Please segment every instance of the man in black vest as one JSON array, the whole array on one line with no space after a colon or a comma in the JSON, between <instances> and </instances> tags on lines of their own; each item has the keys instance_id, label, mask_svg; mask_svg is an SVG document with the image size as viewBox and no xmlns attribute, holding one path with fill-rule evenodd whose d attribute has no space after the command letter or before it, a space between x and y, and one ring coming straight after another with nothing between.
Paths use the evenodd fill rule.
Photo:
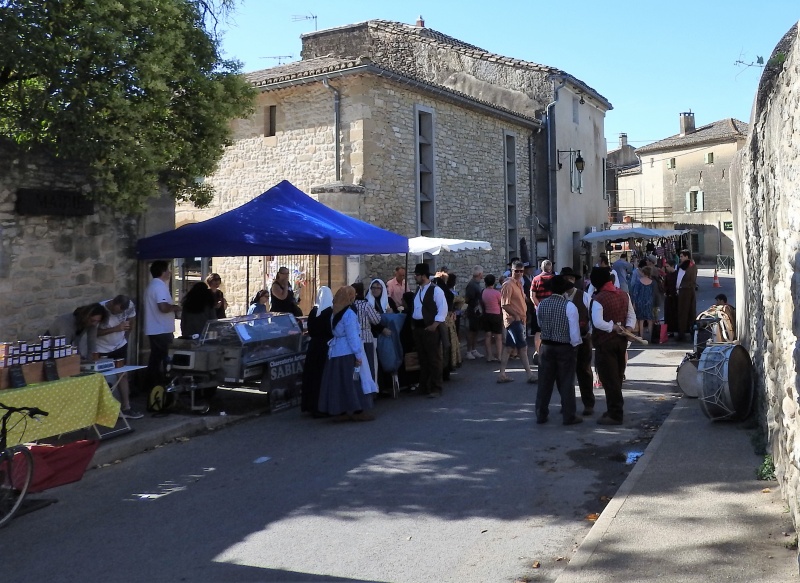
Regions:
<instances>
[{"instance_id":1,"label":"man in black vest","mask_svg":"<svg viewBox=\"0 0 800 583\"><path fill-rule=\"evenodd\" d=\"M537 423L547 423L549 412L549 404L555 382L561 397L561 409L564 426L580 423L584 420L576 415L575 378L576 346L581 344L577 308L563 296L570 289L570 285L562 275L551 277L548 285L551 295L542 300L538 307L538 318L541 329L541 340L538 387L535 407Z\"/></svg>"},{"instance_id":2,"label":"man in black vest","mask_svg":"<svg viewBox=\"0 0 800 583\"><path fill-rule=\"evenodd\" d=\"M576 349L576 375L584 408L582 413L585 417L594 413L595 399L593 389L592 354L590 306L591 298L582 288L576 287L577 275L571 267L563 267L560 273L573 287L565 293L565 298L573 303L578 311L579 318L579 325L582 342ZM581 277L580 281L582 286L583 279Z\"/></svg>"},{"instance_id":3,"label":"man in black vest","mask_svg":"<svg viewBox=\"0 0 800 583\"><path fill-rule=\"evenodd\" d=\"M420 381L419 385L421 392L431 398L440 396L442 391L442 369L443 365L441 339L439 328L445 321L448 311L445 295L440 287L430 282L431 273L428 264L420 263L415 266L414 274L418 289L414 298L412 314L412 324L415 347L417 351L420 368Z\"/></svg>"}]
</instances>

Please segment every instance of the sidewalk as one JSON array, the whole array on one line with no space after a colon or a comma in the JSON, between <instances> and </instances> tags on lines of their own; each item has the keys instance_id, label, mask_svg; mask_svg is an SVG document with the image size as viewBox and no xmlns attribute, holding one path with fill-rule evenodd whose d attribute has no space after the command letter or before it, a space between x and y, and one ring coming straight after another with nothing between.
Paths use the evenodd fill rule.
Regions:
<instances>
[{"instance_id":1,"label":"sidewalk","mask_svg":"<svg viewBox=\"0 0 800 583\"><path fill-rule=\"evenodd\" d=\"M796 551L785 548L794 538L794 530L776 482L757 481L754 472L764 459L755 455L750 437L754 431L734 423L712 422L703 415L696 400L684 397L677 404L625 481L604 510L559 577L556 583L625 582L658 580L688 582L740 581L745 582L784 582L799 580Z\"/></svg>"}]
</instances>

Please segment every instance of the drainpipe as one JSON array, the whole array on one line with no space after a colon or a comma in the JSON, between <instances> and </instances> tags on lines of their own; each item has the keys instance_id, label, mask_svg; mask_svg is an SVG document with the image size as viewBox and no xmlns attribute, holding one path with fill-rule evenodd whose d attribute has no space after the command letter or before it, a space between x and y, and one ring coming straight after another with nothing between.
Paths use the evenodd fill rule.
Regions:
<instances>
[{"instance_id":1,"label":"drainpipe","mask_svg":"<svg viewBox=\"0 0 800 583\"><path fill-rule=\"evenodd\" d=\"M341 181L341 177L340 130L340 93L337 89L330 85L327 78L323 78L322 81L324 87L332 92L334 96L334 121L335 143L335 179L337 182Z\"/></svg>"},{"instance_id":2,"label":"drainpipe","mask_svg":"<svg viewBox=\"0 0 800 583\"><path fill-rule=\"evenodd\" d=\"M556 85L557 78L553 77L553 83L554 97L552 102L547 105L545 112L547 124L548 170L549 186L548 221L548 232L550 255L549 259L555 262L556 224L557 220L555 206L557 197L556 184L556 176L557 162L554 149L555 146L553 133L555 129L555 125L552 113L553 108L558 100L558 92L565 84L565 79L561 76L559 85Z\"/></svg>"}]
</instances>

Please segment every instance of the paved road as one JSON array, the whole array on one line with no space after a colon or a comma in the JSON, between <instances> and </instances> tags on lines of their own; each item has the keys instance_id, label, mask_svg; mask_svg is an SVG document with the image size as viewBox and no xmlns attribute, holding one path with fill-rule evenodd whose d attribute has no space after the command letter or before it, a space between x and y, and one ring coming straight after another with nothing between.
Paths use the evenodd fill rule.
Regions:
<instances>
[{"instance_id":1,"label":"paved road","mask_svg":"<svg viewBox=\"0 0 800 583\"><path fill-rule=\"evenodd\" d=\"M534 424L534 387L523 383L522 371L511 372L518 380L505 386L494 383L495 369L487 363L468 361L453 377L441 399L431 400L407 393L397 400L379 400L375 423L346 424L307 419L296 410L256 419L197 438L172 444L89 473L80 482L51 491L59 503L19 518L0 533L3 581L212 581L428 581L489 582L526 580L553 581L592 524L586 515L600 512L629 472L628 456L642 450L676 400L674 370L687 346L668 346L632 350L626 386L626 424L622 427L601 427L592 421L564 428L554 413L548 425Z\"/></svg>"}]
</instances>

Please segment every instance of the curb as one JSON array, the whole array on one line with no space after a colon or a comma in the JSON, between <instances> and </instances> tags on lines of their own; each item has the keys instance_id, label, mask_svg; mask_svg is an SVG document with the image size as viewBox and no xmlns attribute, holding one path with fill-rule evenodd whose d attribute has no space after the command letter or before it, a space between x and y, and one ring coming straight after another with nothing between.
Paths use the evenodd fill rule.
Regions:
<instances>
[{"instance_id":1,"label":"curb","mask_svg":"<svg viewBox=\"0 0 800 583\"><path fill-rule=\"evenodd\" d=\"M189 438L252 418L268 413L268 409L258 409L244 415L228 416L189 417L176 424L172 424L157 431L142 432L138 433L135 429L132 433L115 438L104 447L98 448L89 465L90 470L140 454L157 446L181 437Z\"/></svg>"},{"instance_id":2,"label":"curb","mask_svg":"<svg viewBox=\"0 0 800 583\"><path fill-rule=\"evenodd\" d=\"M578 547L566 567L554 582L557 583L570 583L580 573L590 560L614 520L625 504L628 497L645 471L668 434L672 431L679 412L685 408L690 406L689 399L681 398L675 405L669 415L655 435L634 467Z\"/></svg>"}]
</instances>

